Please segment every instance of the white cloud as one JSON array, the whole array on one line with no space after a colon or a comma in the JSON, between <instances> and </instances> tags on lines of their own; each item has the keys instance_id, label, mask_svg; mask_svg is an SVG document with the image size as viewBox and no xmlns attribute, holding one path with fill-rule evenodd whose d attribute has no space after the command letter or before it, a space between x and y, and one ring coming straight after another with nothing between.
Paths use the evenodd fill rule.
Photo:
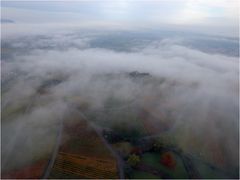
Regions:
<instances>
[{"instance_id":1,"label":"white cloud","mask_svg":"<svg viewBox=\"0 0 240 180\"><path fill-rule=\"evenodd\" d=\"M158 113L163 108L170 107L174 109L173 116L175 128L180 128L186 136L179 136L179 146L191 148L189 143L182 143L190 141L190 133L195 135L195 141L200 143L206 139L225 145L218 147L223 149L227 165L238 166L237 158L239 149L237 140L238 131L239 85L239 61L237 57L229 57L224 55L205 53L178 45L175 40L165 40L152 44L133 52L117 52L100 48L91 48L88 44L88 37L75 39L77 31L80 35L83 29L95 30L101 29L104 33L104 29L136 29L141 26L136 24L130 25L126 22L118 22L93 20L89 22L85 16L77 25L73 22L78 15L70 13L50 13L35 12L27 10L19 10L7 8L4 13L4 17L26 23L6 24L2 25L3 40L14 46L16 51L22 47L28 47L24 43L28 45L35 44L34 50L25 49L29 53L13 55L8 61L2 61L2 81L14 78L13 82L7 85L9 89L5 90L2 95L2 113L4 113L2 127L4 135L2 141L5 145L2 151L4 166L9 161L16 165L33 160L35 154L49 146L53 140L47 137L53 136L52 127L56 130L59 118L68 110L69 102L65 101L66 97L79 96L90 103L90 107L101 108L110 94L122 99L127 100L133 97L139 99L141 104L149 96L155 98L153 112ZM32 102L32 98L41 84L45 81L57 77L63 77L61 83L49 88L49 94L38 99L25 114L21 114L17 117L9 116L5 108L23 106ZM136 70L142 72L149 72L152 76L151 82L137 84L125 76L111 80L99 77L105 77L106 73L130 72ZM211 15L200 10L198 4L191 1L191 9L185 11L185 22L190 22L196 19L208 19ZM33 35L43 35L56 38L48 38L44 41L36 42ZM200 153L205 150L211 154L210 146L204 146L196 150ZM46 49L38 49L42 42L52 46ZM50 140L42 144L33 145L41 138ZM19 42L19 36L29 37L30 41ZM57 47L65 43L70 47L61 51ZM71 46L71 42L86 49L77 49ZM14 152L16 145L20 147L18 154ZM44 24L33 23L36 18ZM184 29L191 29L191 22ZM220 8L225 8L226 4L219 4ZM58 21L64 14L63 23ZM172 26L172 28L179 31L180 27ZM125 3L121 9L128 8ZM192 17L188 19L187 15L192 13ZM45 20L40 17L47 18L52 15L50 19ZM232 29L224 32L228 35ZM211 34L216 34L214 27ZM158 83L164 78L163 84ZM65 24L68 18L72 20ZM215 6L209 2L208 6ZM100 32L94 36L101 36ZM207 30L210 26L204 26ZM48 149L42 153L48 153Z\"/></svg>"}]
</instances>

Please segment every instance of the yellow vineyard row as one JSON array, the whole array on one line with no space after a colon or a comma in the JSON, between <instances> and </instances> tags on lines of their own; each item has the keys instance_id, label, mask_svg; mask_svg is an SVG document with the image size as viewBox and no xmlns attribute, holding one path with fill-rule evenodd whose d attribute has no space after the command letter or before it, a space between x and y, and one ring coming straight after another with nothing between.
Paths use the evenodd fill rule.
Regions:
<instances>
[{"instance_id":1,"label":"yellow vineyard row","mask_svg":"<svg viewBox=\"0 0 240 180\"><path fill-rule=\"evenodd\" d=\"M115 171L117 166L116 163L117 162L113 159L105 159L93 157L85 156L81 156L67 153L61 152L60 152L57 159L61 159L66 161L70 161L70 162L78 164L82 164L90 166L98 166L98 168L102 169L106 169Z\"/></svg>"},{"instance_id":2,"label":"yellow vineyard row","mask_svg":"<svg viewBox=\"0 0 240 180\"><path fill-rule=\"evenodd\" d=\"M54 165L53 169L62 172L66 174L70 174L79 175L80 177L93 178L117 178L117 168L116 163L114 159L103 159L92 157L82 156L71 154L60 152Z\"/></svg>"}]
</instances>

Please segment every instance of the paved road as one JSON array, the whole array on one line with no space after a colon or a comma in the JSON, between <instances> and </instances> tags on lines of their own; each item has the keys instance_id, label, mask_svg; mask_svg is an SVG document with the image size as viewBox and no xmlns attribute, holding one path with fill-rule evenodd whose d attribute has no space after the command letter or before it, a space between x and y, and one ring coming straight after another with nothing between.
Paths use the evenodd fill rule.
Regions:
<instances>
[{"instance_id":1,"label":"paved road","mask_svg":"<svg viewBox=\"0 0 240 180\"><path fill-rule=\"evenodd\" d=\"M59 150L62 137L63 128L63 124L64 118L61 118L59 126L59 129L56 142L55 146L53 150L53 152L47 167L44 173L43 178L43 179L47 179L49 176L52 169L57 156Z\"/></svg>"},{"instance_id":2,"label":"paved road","mask_svg":"<svg viewBox=\"0 0 240 180\"><path fill-rule=\"evenodd\" d=\"M198 171L192 161L189 157L185 155L182 155L180 156L183 162L185 168L187 172L190 179L200 179L201 177Z\"/></svg>"},{"instance_id":3,"label":"paved road","mask_svg":"<svg viewBox=\"0 0 240 180\"><path fill-rule=\"evenodd\" d=\"M102 129L94 124L95 123L91 123L88 121L93 129L95 130L98 135L101 139L104 144L109 150L114 157L116 158L119 172L119 177L120 179L124 179L124 173L123 166L124 168L124 163L121 157L112 147L103 136L102 133ZM78 111L80 115L80 116L86 120L87 120L87 118L82 112Z\"/></svg>"},{"instance_id":4,"label":"paved road","mask_svg":"<svg viewBox=\"0 0 240 180\"><path fill-rule=\"evenodd\" d=\"M103 136L102 134L102 130L94 124L92 123L90 123L91 126L96 132L101 139L104 144L109 150L115 158L116 158L119 172L119 177L120 179L124 179L124 173L123 166L124 168L124 163L122 159L118 153L116 152L115 151ZM59 125L59 129L55 146L52 153L50 160L43 176L43 179L47 179L49 176L52 169L58 153L62 137L63 129L63 123L64 119L62 118ZM79 115L84 119L87 120L87 118L82 112L78 111Z\"/></svg>"},{"instance_id":5,"label":"paved road","mask_svg":"<svg viewBox=\"0 0 240 180\"><path fill-rule=\"evenodd\" d=\"M184 154L177 149L178 148L170 147L164 147L163 149L167 151L170 151L176 153L182 160L182 161L187 173L188 173L189 178L192 179L192 178L197 179L201 178L201 177L198 171L190 158L190 157L185 154Z\"/></svg>"}]
</instances>

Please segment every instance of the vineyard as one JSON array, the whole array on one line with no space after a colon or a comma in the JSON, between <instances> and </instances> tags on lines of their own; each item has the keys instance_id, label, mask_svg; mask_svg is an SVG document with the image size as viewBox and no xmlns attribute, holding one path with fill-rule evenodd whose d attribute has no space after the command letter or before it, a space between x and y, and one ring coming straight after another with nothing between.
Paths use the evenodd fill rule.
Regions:
<instances>
[{"instance_id":1,"label":"vineyard","mask_svg":"<svg viewBox=\"0 0 240 180\"><path fill-rule=\"evenodd\" d=\"M86 156L79 156L60 152L58 155L57 159L53 168L52 173L49 178L62 178L66 177L85 178L118 178L117 173L117 167L116 163L113 159L109 160L97 158Z\"/></svg>"},{"instance_id":2,"label":"vineyard","mask_svg":"<svg viewBox=\"0 0 240 180\"><path fill-rule=\"evenodd\" d=\"M91 128L87 122L81 119L72 119L74 120L65 121L63 131L63 136L61 145L54 164L50 174L49 178L118 178L118 174L117 163L109 151L105 146L98 135L93 128Z\"/></svg>"},{"instance_id":3,"label":"vineyard","mask_svg":"<svg viewBox=\"0 0 240 180\"><path fill-rule=\"evenodd\" d=\"M30 165L25 166L20 169L9 171L11 172L3 173L1 176L1 178L6 179L37 179L41 177L44 172L45 168L47 164L47 160L41 160L39 161L34 163Z\"/></svg>"}]
</instances>

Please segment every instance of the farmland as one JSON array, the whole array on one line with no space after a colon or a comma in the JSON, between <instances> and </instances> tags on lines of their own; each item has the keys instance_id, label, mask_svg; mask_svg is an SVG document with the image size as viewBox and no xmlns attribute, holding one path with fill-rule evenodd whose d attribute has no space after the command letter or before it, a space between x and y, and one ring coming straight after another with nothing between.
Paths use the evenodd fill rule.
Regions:
<instances>
[{"instance_id":1,"label":"farmland","mask_svg":"<svg viewBox=\"0 0 240 180\"><path fill-rule=\"evenodd\" d=\"M217 139L209 139L205 147L201 147L202 140L193 132L191 137L188 137L189 130L180 126L176 127L176 118L174 118L177 104L173 100L169 100L157 92L152 94L148 93L142 95L140 91L136 91L133 97L120 99L112 91L111 95L104 99L102 106L98 107L91 106L91 99L78 95L68 95L63 98L64 103L68 103L68 110L47 128L46 124L41 124L44 128L48 129L49 133L48 138L44 141L39 142L48 142L46 152L42 154L34 154L34 160L21 165L15 166L10 164L7 171L1 174L3 178L44 178L61 179L76 178L74 179L85 178L95 179L102 178L110 179L125 178L144 178L148 179L163 178L169 178L173 179L178 178L200 178L204 177L215 178L236 177L235 171L226 170L226 159L223 157L224 149L219 143ZM57 86L65 79L54 78L45 82L38 88L35 95L31 97L31 101L30 105L23 101L21 104L8 108L3 114L5 118L13 119L20 114L26 113L37 107L45 105L55 98L51 96L51 88ZM161 84L164 80L153 77L146 73L132 72L124 75L131 79L134 83L139 84L143 83ZM116 76L124 76L108 74L93 78L102 79L115 80ZM33 124L29 122L29 126Z\"/></svg>"},{"instance_id":2,"label":"farmland","mask_svg":"<svg viewBox=\"0 0 240 180\"><path fill-rule=\"evenodd\" d=\"M116 161L107 148L103 144L103 143L95 131L89 125L84 119L74 118L70 119L64 122L63 132L62 137L62 141L60 145L59 150L52 168L50 174L49 178L117 178L118 176L117 165Z\"/></svg>"}]
</instances>

